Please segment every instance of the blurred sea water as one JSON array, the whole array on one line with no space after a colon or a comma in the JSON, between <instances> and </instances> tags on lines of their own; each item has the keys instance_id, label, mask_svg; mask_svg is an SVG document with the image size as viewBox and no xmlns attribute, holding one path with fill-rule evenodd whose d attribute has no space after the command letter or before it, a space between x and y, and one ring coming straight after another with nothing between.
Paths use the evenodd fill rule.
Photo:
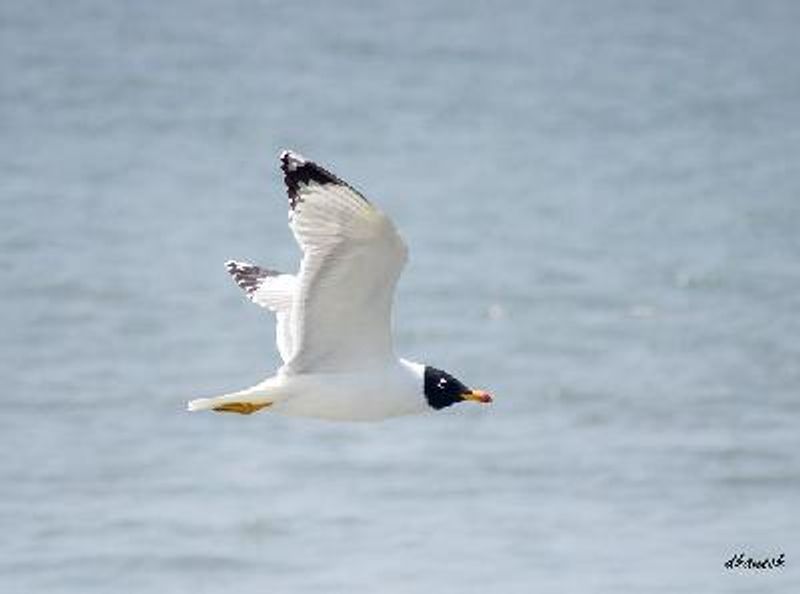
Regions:
<instances>
[{"instance_id":1,"label":"blurred sea water","mask_svg":"<svg viewBox=\"0 0 800 594\"><path fill-rule=\"evenodd\" d=\"M7 593L208 592L577 592L800 592L800 402L800 66L800 4L793 2L293 2L9 2L0 5L0 299L0 403L0 590ZM271 319L243 300L221 262L240 257L291 271L298 263L275 157L287 146L332 168L392 215L412 250L394 309L398 352L445 368L498 396L492 409L459 406L439 414L369 425L335 424L260 414L247 418L184 413L186 399L248 386L278 366ZM756 558L786 553L787 566L771 571L727 570L723 563L739 551Z\"/></svg>"}]
</instances>

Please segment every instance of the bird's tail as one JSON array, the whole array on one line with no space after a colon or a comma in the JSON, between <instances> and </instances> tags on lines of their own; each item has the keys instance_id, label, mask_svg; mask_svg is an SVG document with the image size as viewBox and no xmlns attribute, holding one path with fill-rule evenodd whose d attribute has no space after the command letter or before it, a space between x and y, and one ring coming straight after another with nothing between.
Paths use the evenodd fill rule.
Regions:
<instances>
[{"instance_id":1,"label":"bird's tail","mask_svg":"<svg viewBox=\"0 0 800 594\"><path fill-rule=\"evenodd\" d=\"M241 414L250 414L272 405L275 401L275 394L271 387L271 379L246 389L214 397L195 399L187 403L187 411L195 411L212 410L218 412L233 412Z\"/></svg>"}]
</instances>

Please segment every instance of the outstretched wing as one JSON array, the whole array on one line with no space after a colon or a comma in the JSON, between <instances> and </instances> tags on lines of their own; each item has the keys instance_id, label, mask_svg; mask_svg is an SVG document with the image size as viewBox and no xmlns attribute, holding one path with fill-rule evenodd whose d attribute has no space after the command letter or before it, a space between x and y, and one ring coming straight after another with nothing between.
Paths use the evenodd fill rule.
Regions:
<instances>
[{"instance_id":1,"label":"outstretched wing","mask_svg":"<svg viewBox=\"0 0 800 594\"><path fill-rule=\"evenodd\" d=\"M287 151L281 155L281 164L288 193L290 209L290 226L303 253L291 315L293 355L283 368L286 373L331 372L361 369L392 358L391 311L395 285L407 258L407 249L390 220L354 189L323 168L295 153Z\"/></svg>"},{"instance_id":2,"label":"outstretched wing","mask_svg":"<svg viewBox=\"0 0 800 594\"><path fill-rule=\"evenodd\" d=\"M276 314L276 342L280 356L285 363L291 358L293 350L291 315L292 305L297 284L295 276L264 268L245 262L229 261L224 264L227 270L237 284L251 301L263 307L268 309Z\"/></svg>"}]
</instances>

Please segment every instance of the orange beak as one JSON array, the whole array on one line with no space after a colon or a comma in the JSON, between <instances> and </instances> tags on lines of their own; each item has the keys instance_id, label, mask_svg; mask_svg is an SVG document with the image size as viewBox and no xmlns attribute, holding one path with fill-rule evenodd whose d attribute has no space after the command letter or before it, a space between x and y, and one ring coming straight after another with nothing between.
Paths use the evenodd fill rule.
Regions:
<instances>
[{"instance_id":1,"label":"orange beak","mask_svg":"<svg viewBox=\"0 0 800 594\"><path fill-rule=\"evenodd\" d=\"M463 399L468 401L472 401L484 404L488 404L493 402L492 396L488 392L481 390L471 390L462 395Z\"/></svg>"}]
</instances>

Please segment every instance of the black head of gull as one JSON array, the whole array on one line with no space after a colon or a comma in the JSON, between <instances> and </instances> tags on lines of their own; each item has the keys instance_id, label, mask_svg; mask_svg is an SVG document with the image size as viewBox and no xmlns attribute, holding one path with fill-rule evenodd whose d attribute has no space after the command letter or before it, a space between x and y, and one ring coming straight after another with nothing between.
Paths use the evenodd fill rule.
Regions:
<instances>
[{"instance_id":1,"label":"black head of gull","mask_svg":"<svg viewBox=\"0 0 800 594\"><path fill-rule=\"evenodd\" d=\"M471 389L459 380L445 371L429 366L424 367L424 394L429 406L434 409L439 410L460 402L469 401L487 404L493 402L490 394L482 390Z\"/></svg>"}]
</instances>

